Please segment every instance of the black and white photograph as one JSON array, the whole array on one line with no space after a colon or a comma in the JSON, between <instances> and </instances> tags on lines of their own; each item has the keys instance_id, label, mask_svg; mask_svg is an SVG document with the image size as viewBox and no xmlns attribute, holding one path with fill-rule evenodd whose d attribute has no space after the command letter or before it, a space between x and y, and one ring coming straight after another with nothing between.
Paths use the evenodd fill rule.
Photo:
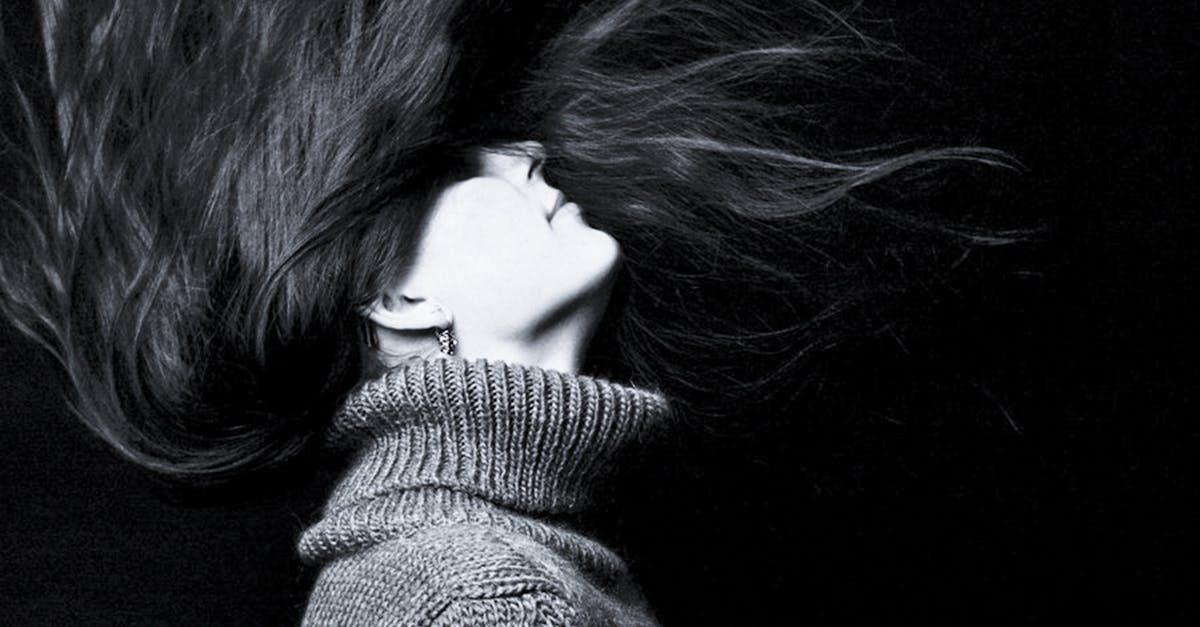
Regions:
<instances>
[{"instance_id":1,"label":"black and white photograph","mask_svg":"<svg viewBox=\"0 0 1200 627\"><path fill-rule=\"evenodd\" d=\"M0 0L0 577L0 625L627 626L1193 624L1200 620L1196 268L1200 199L1194 194L1200 3L1192 0Z\"/></svg>"}]
</instances>

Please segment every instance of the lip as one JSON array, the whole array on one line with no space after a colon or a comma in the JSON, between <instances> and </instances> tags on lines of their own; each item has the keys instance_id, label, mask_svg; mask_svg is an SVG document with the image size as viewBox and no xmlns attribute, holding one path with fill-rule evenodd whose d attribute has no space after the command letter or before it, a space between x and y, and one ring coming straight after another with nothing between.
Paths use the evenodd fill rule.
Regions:
<instances>
[{"instance_id":1,"label":"lip","mask_svg":"<svg viewBox=\"0 0 1200 627\"><path fill-rule=\"evenodd\" d=\"M576 204L572 202L567 202L555 208L554 212L551 215L551 221L557 216L561 214L573 214L577 216L581 216L581 208Z\"/></svg>"},{"instance_id":2,"label":"lip","mask_svg":"<svg viewBox=\"0 0 1200 627\"><path fill-rule=\"evenodd\" d=\"M563 222L558 216L573 215L580 219L583 215L583 210L579 207L581 206L574 203L566 203L554 211L554 214L549 217L551 217L550 222L552 223Z\"/></svg>"},{"instance_id":3,"label":"lip","mask_svg":"<svg viewBox=\"0 0 1200 627\"><path fill-rule=\"evenodd\" d=\"M547 219L552 219L557 212L566 204L568 204L565 195L562 191L558 191L555 197L555 201L551 209L547 215Z\"/></svg>"}]
</instances>

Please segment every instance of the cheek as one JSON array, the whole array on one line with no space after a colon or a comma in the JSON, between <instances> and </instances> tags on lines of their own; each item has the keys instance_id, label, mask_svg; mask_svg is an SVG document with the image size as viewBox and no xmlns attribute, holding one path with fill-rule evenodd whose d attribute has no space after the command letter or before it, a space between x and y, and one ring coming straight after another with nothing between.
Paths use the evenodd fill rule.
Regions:
<instances>
[{"instance_id":1,"label":"cheek","mask_svg":"<svg viewBox=\"0 0 1200 627\"><path fill-rule=\"evenodd\" d=\"M470 320L480 327L488 327L498 333L520 333L549 310L603 285L618 262L620 250L612 236L588 227L583 221L548 224L541 206L506 188L481 184L449 189L435 208L422 240L416 268L429 292L444 300L463 322Z\"/></svg>"},{"instance_id":2,"label":"cheek","mask_svg":"<svg viewBox=\"0 0 1200 627\"><path fill-rule=\"evenodd\" d=\"M414 270L429 293L435 294L455 310L456 317L487 317L488 324L511 328L521 326L521 307L537 307L544 298L536 292L547 286L545 268L552 266L555 248L554 236L539 209L518 194L501 186L470 182L447 189L435 207L424 232Z\"/></svg>"},{"instance_id":3,"label":"cheek","mask_svg":"<svg viewBox=\"0 0 1200 627\"><path fill-rule=\"evenodd\" d=\"M430 262L454 272L459 282L475 288L485 288L511 282L514 278L525 276L545 262L553 243L552 234L538 212L519 196L494 189L490 195L482 198L480 193L460 194L450 198L451 202L441 206L431 222L424 245Z\"/></svg>"}]
</instances>

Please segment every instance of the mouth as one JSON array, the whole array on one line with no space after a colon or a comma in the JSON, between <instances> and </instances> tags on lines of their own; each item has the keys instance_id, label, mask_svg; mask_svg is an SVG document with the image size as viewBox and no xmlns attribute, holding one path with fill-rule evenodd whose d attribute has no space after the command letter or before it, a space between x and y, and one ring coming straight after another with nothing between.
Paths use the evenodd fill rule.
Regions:
<instances>
[{"instance_id":1,"label":"mouth","mask_svg":"<svg viewBox=\"0 0 1200 627\"><path fill-rule=\"evenodd\" d=\"M558 191L553 205L547 215L547 220L552 219L557 212L565 205L568 204L565 194L561 191Z\"/></svg>"},{"instance_id":2,"label":"mouth","mask_svg":"<svg viewBox=\"0 0 1200 627\"><path fill-rule=\"evenodd\" d=\"M574 215L581 218L582 210L578 205L572 202L568 202L557 207L551 215L552 222L554 218L559 215Z\"/></svg>"}]
</instances>

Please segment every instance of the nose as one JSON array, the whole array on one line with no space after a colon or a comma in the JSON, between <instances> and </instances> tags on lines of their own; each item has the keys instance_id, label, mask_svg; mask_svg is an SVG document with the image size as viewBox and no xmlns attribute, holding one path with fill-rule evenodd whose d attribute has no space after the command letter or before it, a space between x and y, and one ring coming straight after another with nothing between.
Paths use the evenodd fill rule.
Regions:
<instances>
[{"instance_id":1,"label":"nose","mask_svg":"<svg viewBox=\"0 0 1200 627\"><path fill-rule=\"evenodd\" d=\"M560 190L551 186L542 179L537 185L537 195L542 201L547 219L549 219L562 205L566 204L566 198L564 193Z\"/></svg>"},{"instance_id":2,"label":"nose","mask_svg":"<svg viewBox=\"0 0 1200 627\"><path fill-rule=\"evenodd\" d=\"M550 185L545 179L541 168L536 159L532 158L523 159L529 175L527 184L531 194L539 201L544 209L546 218L549 219L557 209L566 203L565 194L560 190Z\"/></svg>"},{"instance_id":3,"label":"nose","mask_svg":"<svg viewBox=\"0 0 1200 627\"><path fill-rule=\"evenodd\" d=\"M486 151L482 152L484 176L500 176L522 190L526 196L536 203L548 221L557 209L567 203L565 195L558 189L547 182L544 177L541 165L544 153L540 144L529 142L525 154L513 154L512 152Z\"/></svg>"}]
</instances>

